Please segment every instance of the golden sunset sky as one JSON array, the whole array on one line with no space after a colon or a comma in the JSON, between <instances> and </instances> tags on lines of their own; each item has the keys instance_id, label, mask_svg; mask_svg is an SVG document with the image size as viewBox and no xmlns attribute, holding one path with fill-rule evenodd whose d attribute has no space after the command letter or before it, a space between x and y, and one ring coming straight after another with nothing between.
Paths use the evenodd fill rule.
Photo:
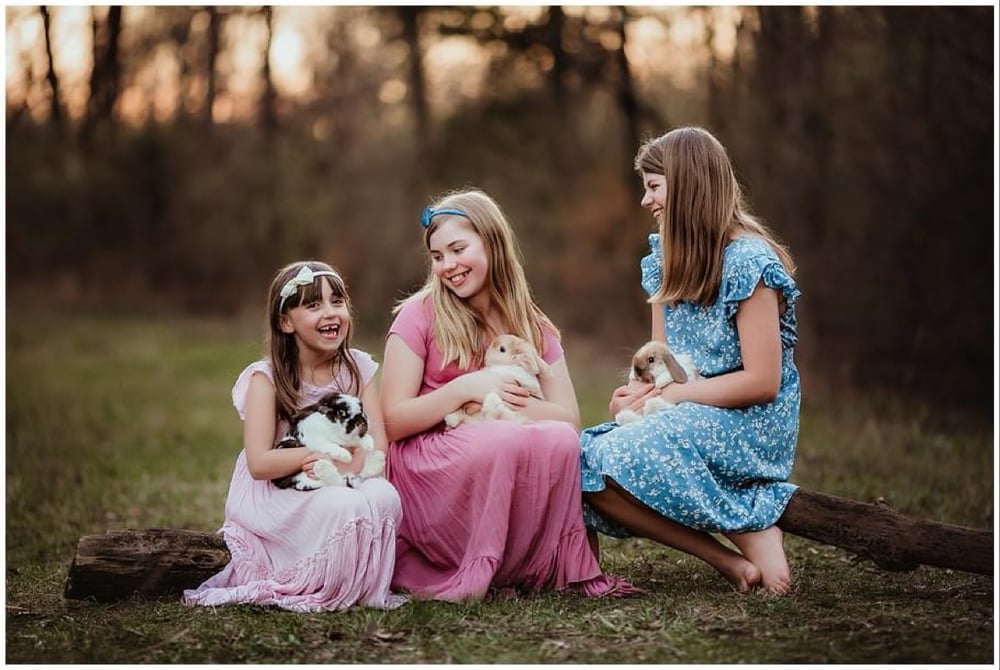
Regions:
<instances>
[{"instance_id":1,"label":"golden sunset sky","mask_svg":"<svg viewBox=\"0 0 1000 670\"><path fill-rule=\"evenodd\" d=\"M636 8L646 16L629 22L628 55L638 80L647 72L669 68L677 84L681 86L695 59L691 54L703 51L705 13L682 7ZM348 9L334 6L275 6L273 12L273 39L269 54L274 82L282 98L309 99L315 63L327 56L323 46L324 32L336 13ZM44 78L47 68L41 14L36 6L6 6L5 11L5 90L8 106L25 103L36 120L46 117L50 92ZM264 23L258 15L233 15L224 22L223 48L218 67L226 73L226 90L218 96L212 115L217 123L246 118L253 110L259 95L263 47L266 37ZM81 116L89 93L88 80L91 68L91 6L51 6L53 54L63 104L73 117ZM477 76L488 61L487 53L468 37L424 36L423 53L432 110L446 105L457 87L463 96L476 97L483 78ZM178 63L169 45L161 44L138 71L129 74L117 108L122 119L140 123L150 113L158 119L169 119L178 102ZM733 51L737 7L712 7L711 14L715 23L715 50L724 58ZM123 50L127 53L130 37L151 18L153 7L126 5L123 14ZM382 44L382 35L376 25L356 20L350 34L359 48L372 50ZM545 9L540 6L506 7L508 28L515 28L539 17ZM401 79L392 79L383 83L379 96L388 105L406 100L406 83ZM590 12L600 15L610 11L607 6L566 6L568 14ZM207 28L207 15L198 15L192 25L192 41ZM408 54L384 50L378 57L403 61ZM108 8L98 7L102 19Z\"/></svg>"}]
</instances>

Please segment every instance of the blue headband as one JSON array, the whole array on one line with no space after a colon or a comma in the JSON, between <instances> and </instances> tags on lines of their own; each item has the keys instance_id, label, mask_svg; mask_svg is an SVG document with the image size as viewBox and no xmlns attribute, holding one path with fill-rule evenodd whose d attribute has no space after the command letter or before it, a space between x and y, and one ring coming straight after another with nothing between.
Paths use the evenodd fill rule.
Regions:
<instances>
[{"instance_id":1,"label":"blue headband","mask_svg":"<svg viewBox=\"0 0 1000 670\"><path fill-rule=\"evenodd\" d=\"M452 208L445 208L435 209L428 206L422 210L420 223L425 229L429 226L433 217L440 215L456 215L468 218L468 215L464 212L460 210Z\"/></svg>"}]
</instances>

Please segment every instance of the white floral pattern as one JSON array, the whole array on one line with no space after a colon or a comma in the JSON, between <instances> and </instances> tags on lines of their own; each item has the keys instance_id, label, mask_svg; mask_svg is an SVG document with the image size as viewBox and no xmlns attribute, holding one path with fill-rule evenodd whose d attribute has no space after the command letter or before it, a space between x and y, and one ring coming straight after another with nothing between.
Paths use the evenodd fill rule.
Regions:
<instances>
[{"instance_id":1,"label":"white floral pattern","mask_svg":"<svg viewBox=\"0 0 1000 670\"><path fill-rule=\"evenodd\" d=\"M662 309L671 349L690 355L701 374L708 377L740 369L742 361L734 318L739 302L749 297L760 281L780 292L785 306L780 318L782 369L780 389L774 401L734 409L684 402L622 426L610 421L584 430L581 436L582 490L603 491L607 475L652 509L684 525L707 532L734 532L760 530L775 524L797 486L786 481L791 472L799 425L800 383L793 356L796 339L795 303L801 293L767 242L760 237L738 237L725 248L720 293L712 306L699 306L685 301ZM651 296L659 287L662 269L658 234L648 236L652 253L641 260L642 286ZM584 505L587 525L613 537L629 537L629 532Z\"/></svg>"}]
</instances>

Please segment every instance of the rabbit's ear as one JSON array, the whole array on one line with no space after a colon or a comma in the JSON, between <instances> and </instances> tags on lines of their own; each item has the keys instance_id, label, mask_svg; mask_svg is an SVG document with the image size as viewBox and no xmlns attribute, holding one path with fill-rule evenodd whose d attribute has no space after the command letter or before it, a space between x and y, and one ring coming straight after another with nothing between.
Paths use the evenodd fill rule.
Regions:
<instances>
[{"instance_id":1,"label":"rabbit's ear","mask_svg":"<svg viewBox=\"0 0 1000 670\"><path fill-rule=\"evenodd\" d=\"M667 351L665 355L665 364L672 377L674 382L680 383L684 383L688 381L688 376L684 369L670 351Z\"/></svg>"},{"instance_id":2,"label":"rabbit's ear","mask_svg":"<svg viewBox=\"0 0 1000 670\"><path fill-rule=\"evenodd\" d=\"M551 378L553 375L551 368L545 360L536 352L532 352L539 372L535 373L540 375L545 378Z\"/></svg>"},{"instance_id":3,"label":"rabbit's ear","mask_svg":"<svg viewBox=\"0 0 1000 670\"><path fill-rule=\"evenodd\" d=\"M540 369L538 365L538 357L531 351L519 348L519 350L513 357L515 362L525 370L533 375L537 375L540 374Z\"/></svg>"}]
</instances>

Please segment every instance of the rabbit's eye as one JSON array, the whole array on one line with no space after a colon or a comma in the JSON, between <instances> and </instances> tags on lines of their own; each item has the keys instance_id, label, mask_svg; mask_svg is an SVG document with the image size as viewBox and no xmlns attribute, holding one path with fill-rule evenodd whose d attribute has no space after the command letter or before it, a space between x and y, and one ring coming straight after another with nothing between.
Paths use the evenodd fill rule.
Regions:
<instances>
[{"instance_id":1,"label":"rabbit's eye","mask_svg":"<svg viewBox=\"0 0 1000 670\"><path fill-rule=\"evenodd\" d=\"M655 357L651 356L650 355L647 359L647 362L651 364L655 361Z\"/></svg>"},{"instance_id":2,"label":"rabbit's eye","mask_svg":"<svg viewBox=\"0 0 1000 670\"><path fill-rule=\"evenodd\" d=\"M506 353L506 347L502 345L499 348L499 352L504 353Z\"/></svg>"}]
</instances>

